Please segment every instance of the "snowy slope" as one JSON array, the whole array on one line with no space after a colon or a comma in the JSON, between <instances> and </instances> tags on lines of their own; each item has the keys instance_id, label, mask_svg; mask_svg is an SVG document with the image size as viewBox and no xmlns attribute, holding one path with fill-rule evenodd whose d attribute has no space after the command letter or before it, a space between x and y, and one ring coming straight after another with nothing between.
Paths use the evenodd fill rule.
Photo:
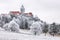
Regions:
<instances>
[{"instance_id":1,"label":"snowy slope","mask_svg":"<svg viewBox=\"0 0 60 40\"><path fill-rule=\"evenodd\" d=\"M30 35L18 33L9 32L5 31L0 31L0 40L59 40L60 38L60 37L54 36L54 37L47 34L45 37L44 34L38 35L34 36L36 35Z\"/></svg>"}]
</instances>

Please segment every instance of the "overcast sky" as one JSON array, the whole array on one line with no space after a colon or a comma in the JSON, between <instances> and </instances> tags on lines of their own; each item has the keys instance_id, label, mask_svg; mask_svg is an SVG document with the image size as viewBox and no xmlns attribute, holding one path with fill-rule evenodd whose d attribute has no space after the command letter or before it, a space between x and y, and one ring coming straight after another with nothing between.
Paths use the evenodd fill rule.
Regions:
<instances>
[{"instance_id":1,"label":"overcast sky","mask_svg":"<svg viewBox=\"0 0 60 40\"><path fill-rule=\"evenodd\" d=\"M31 12L35 15L36 15L42 20L47 22L48 23L57 22L55 23L60 23L60 0L0 0L0 13L8 13L9 11L16 10L20 11L20 6L23 4L26 10L25 12Z\"/></svg>"}]
</instances>

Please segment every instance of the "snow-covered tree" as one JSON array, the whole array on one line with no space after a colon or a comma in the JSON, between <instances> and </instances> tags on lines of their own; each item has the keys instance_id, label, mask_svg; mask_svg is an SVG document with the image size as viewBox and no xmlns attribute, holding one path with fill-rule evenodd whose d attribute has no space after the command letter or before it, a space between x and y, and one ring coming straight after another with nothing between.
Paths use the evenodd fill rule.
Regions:
<instances>
[{"instance_id":1,"label":"snow-covered tree","mask_svg":"<svg viewBox=\"0 0 60 40\"><path fill-rule=\"evenodd\" d=\"M46 33L48 32L48 23L47 25L45 21L44 23L43 30L42 28L43 34L44 32L46 37Z\"/></svg>"},{"instance_id":2,"label":"snow-covered tree","mask_svg":"<svg viewBox=\"0 0 60 40\"><path fill-rule=\"evenodd\" d=\"M10 23L6 23L3 27L4 29L8 31L19 32L19 26L13 19Z\"/></svg>"},{"instance_id":3,"label":"snow-covered tree","mask_svg":"<svg viewBox=\"0 0 60 40\"><path fill-rule=\"evenodd\" d=\"M59 30L57 29L58 25L57 27L56 23L54 23L50 25L49 29L49 33L54 36L54 35L58 33Z\"/></svg>"},{"instance_id":4,"label":"snow-covered tree","mask_svg":"<svg viewBox=\"0 0 60 40\"><path fill-rule=\"evenodd\" d=\"M5 23L5 21L0 20L0 27L4 27L3 26Z\"/></svg>"},{"instance_id":5,"label":"snow-covered tree","mask_svg":"<svg viewBox=\"0 0 60 40\"><path fill-rule=\"evenodd\" d=\"M22 16L18 17L18 18L20 22L20 28L23 29L27 29L28 27L28 22L27 21L28 17L24 16Z\"/></svg>"},{"instance_id":6,"label":"snow-covered tree","mask_svg":"<svg viewBox=\"0 0 60 40\"><path fill-rule=\"evenodd\" d=\"M19 24L19 28L23 29L23 20L24 18L20 15L16 18L18 19L15 19L18 24ZM18 21L17 22L17 20L18 20Z\"/></svg>"},{"instance_id":7,"label":"snow-covered tree","mask_svg":"<svg viewBox=\"0 0 60 40\"><path fill-rule=\"evenodd\" d=\"M1 21L5 21L3 22L8 23L12 20L10 15L1 15Z\"/></svg>"},{"instance_id":8,"label":"snow-covered tree","mask_svg":"<svg viewBox=\"0 0 60 40\"><path fill-rule=\"evenodd\" d=\"M58 33L60 36L60 24L58 24L57 29L59 30Z\"/></svg>"},{"instance_id":9,"label":"snow-covered tree","mask_svg":"<svg viewBox=\"0 0 60 40\"><path fill-rule=\"evenodd\" d=\"M42 32L42 25L41 27L42 24L38 21L36 22L35 22L31 25L30 29L32 33L36 35L37 34L43 33Z\"/></svg>"},{"instance_id":10,"label":"snow-covered tree","mask_svg":"<svg viewBox=\"0 0 60 40\"><path fill-rule=\"evenodd\" d=\"M4 24L3 28L7 31L10 31L10 28L8 27L9 23L5 23L7 24Z\"/></svg>"},{"instance_id":11,"label":"snow-covered tree","mask_svg":"<svg viewBox=\"0 0 60 40\"><path fill-rule=\"evenodd\" d=\"M28 29L28 24L26 19L24 22L25 23L24 26L25 26L24 29Z\"/></svg>"},{"instance_id":12,"label":"snow-covered tree","mask_svg":"<svg viewBox=\"0 0 60 40\"><path fill-rule=\"evenodd\" d=\"M13 20L19 25L19 28L22 28L23 26L23 22L21 17L20 17L15 18L14 16Z\"/></svg>"},{"instance_id":13,"label":"snow-covered tree","mask_svg":"<svg viewBox=\"0 0 60 40\"><path fill-rule=\"evenodd\" d=\"M9 23L8 27L12 30L10 31L19 32L19 25L13 20Z\"/></svg>"},{"instance_id":14,"label":"snow-covered tree","mask_svg":"<svg viewBox=\"0 0 60 40\"><path fill-rule=\"evenodd\" d=\"M12 19L10 15L6 15L6 23L9 23Z\"/></svg>"},{"instance_id":15,"label":"snow-covered tree","mask_svg":"<svg viewBox=\"0 0 60 40\"><path fill-rule=\"evenodd\" d=\"M33 24L34 20L31 18L30 17L27 21L28 25L29 30L31 28L29 27Z\"/></svg>"},{"instance_id":16,"label":"snow-covered tree","mask_svg":"<svg viewBox=\"0 0 60 40\"><path fill-rule=\"evenodd\" d=\"M35 15L34 20L35 21L40 21L40 20L37 15L36 17Z\"/></svg>"}]
</instances>

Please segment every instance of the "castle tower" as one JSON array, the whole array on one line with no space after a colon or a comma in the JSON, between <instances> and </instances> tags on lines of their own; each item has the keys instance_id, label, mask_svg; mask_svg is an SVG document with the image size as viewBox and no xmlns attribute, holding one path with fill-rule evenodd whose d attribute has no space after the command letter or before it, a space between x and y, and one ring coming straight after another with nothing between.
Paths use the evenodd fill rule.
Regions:
<instances>
[{"instance_id":1,"label":"castle tower","mask_svg":"<svg viewBox=\"0 0 60 40\"><path fill-rule=\"evenodd\" d=\"M22 14L23 13L25 12L25 9L23 5L22 5L20 9Z\"/></svg>"}]
</instances>

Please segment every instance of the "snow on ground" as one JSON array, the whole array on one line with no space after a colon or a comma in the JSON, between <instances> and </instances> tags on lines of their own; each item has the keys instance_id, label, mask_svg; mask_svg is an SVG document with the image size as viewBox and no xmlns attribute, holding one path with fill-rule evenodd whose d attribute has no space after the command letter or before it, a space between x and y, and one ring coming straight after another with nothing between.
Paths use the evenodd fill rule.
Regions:
<instances>
[{"instance_id":1,"label":"snow on ground","mask_svg":"<svg viewBox=\"0 0 60 40\"><path fill-rule=\"evenodd\" d=\"M45 36L45 34L35 35L30 35L26 34L18 33L11 32L3 31L0 30L0 40L59 40L60 38L60 37L54 36L54 37L48 34ZM29 32L25 30L25 31L20 30L22 31L20 32L22 32L26 33L24 32L28 33L29 33ZM0 27L0 29L1 29L1 28Z\"/></svg>"}]
</instances>

